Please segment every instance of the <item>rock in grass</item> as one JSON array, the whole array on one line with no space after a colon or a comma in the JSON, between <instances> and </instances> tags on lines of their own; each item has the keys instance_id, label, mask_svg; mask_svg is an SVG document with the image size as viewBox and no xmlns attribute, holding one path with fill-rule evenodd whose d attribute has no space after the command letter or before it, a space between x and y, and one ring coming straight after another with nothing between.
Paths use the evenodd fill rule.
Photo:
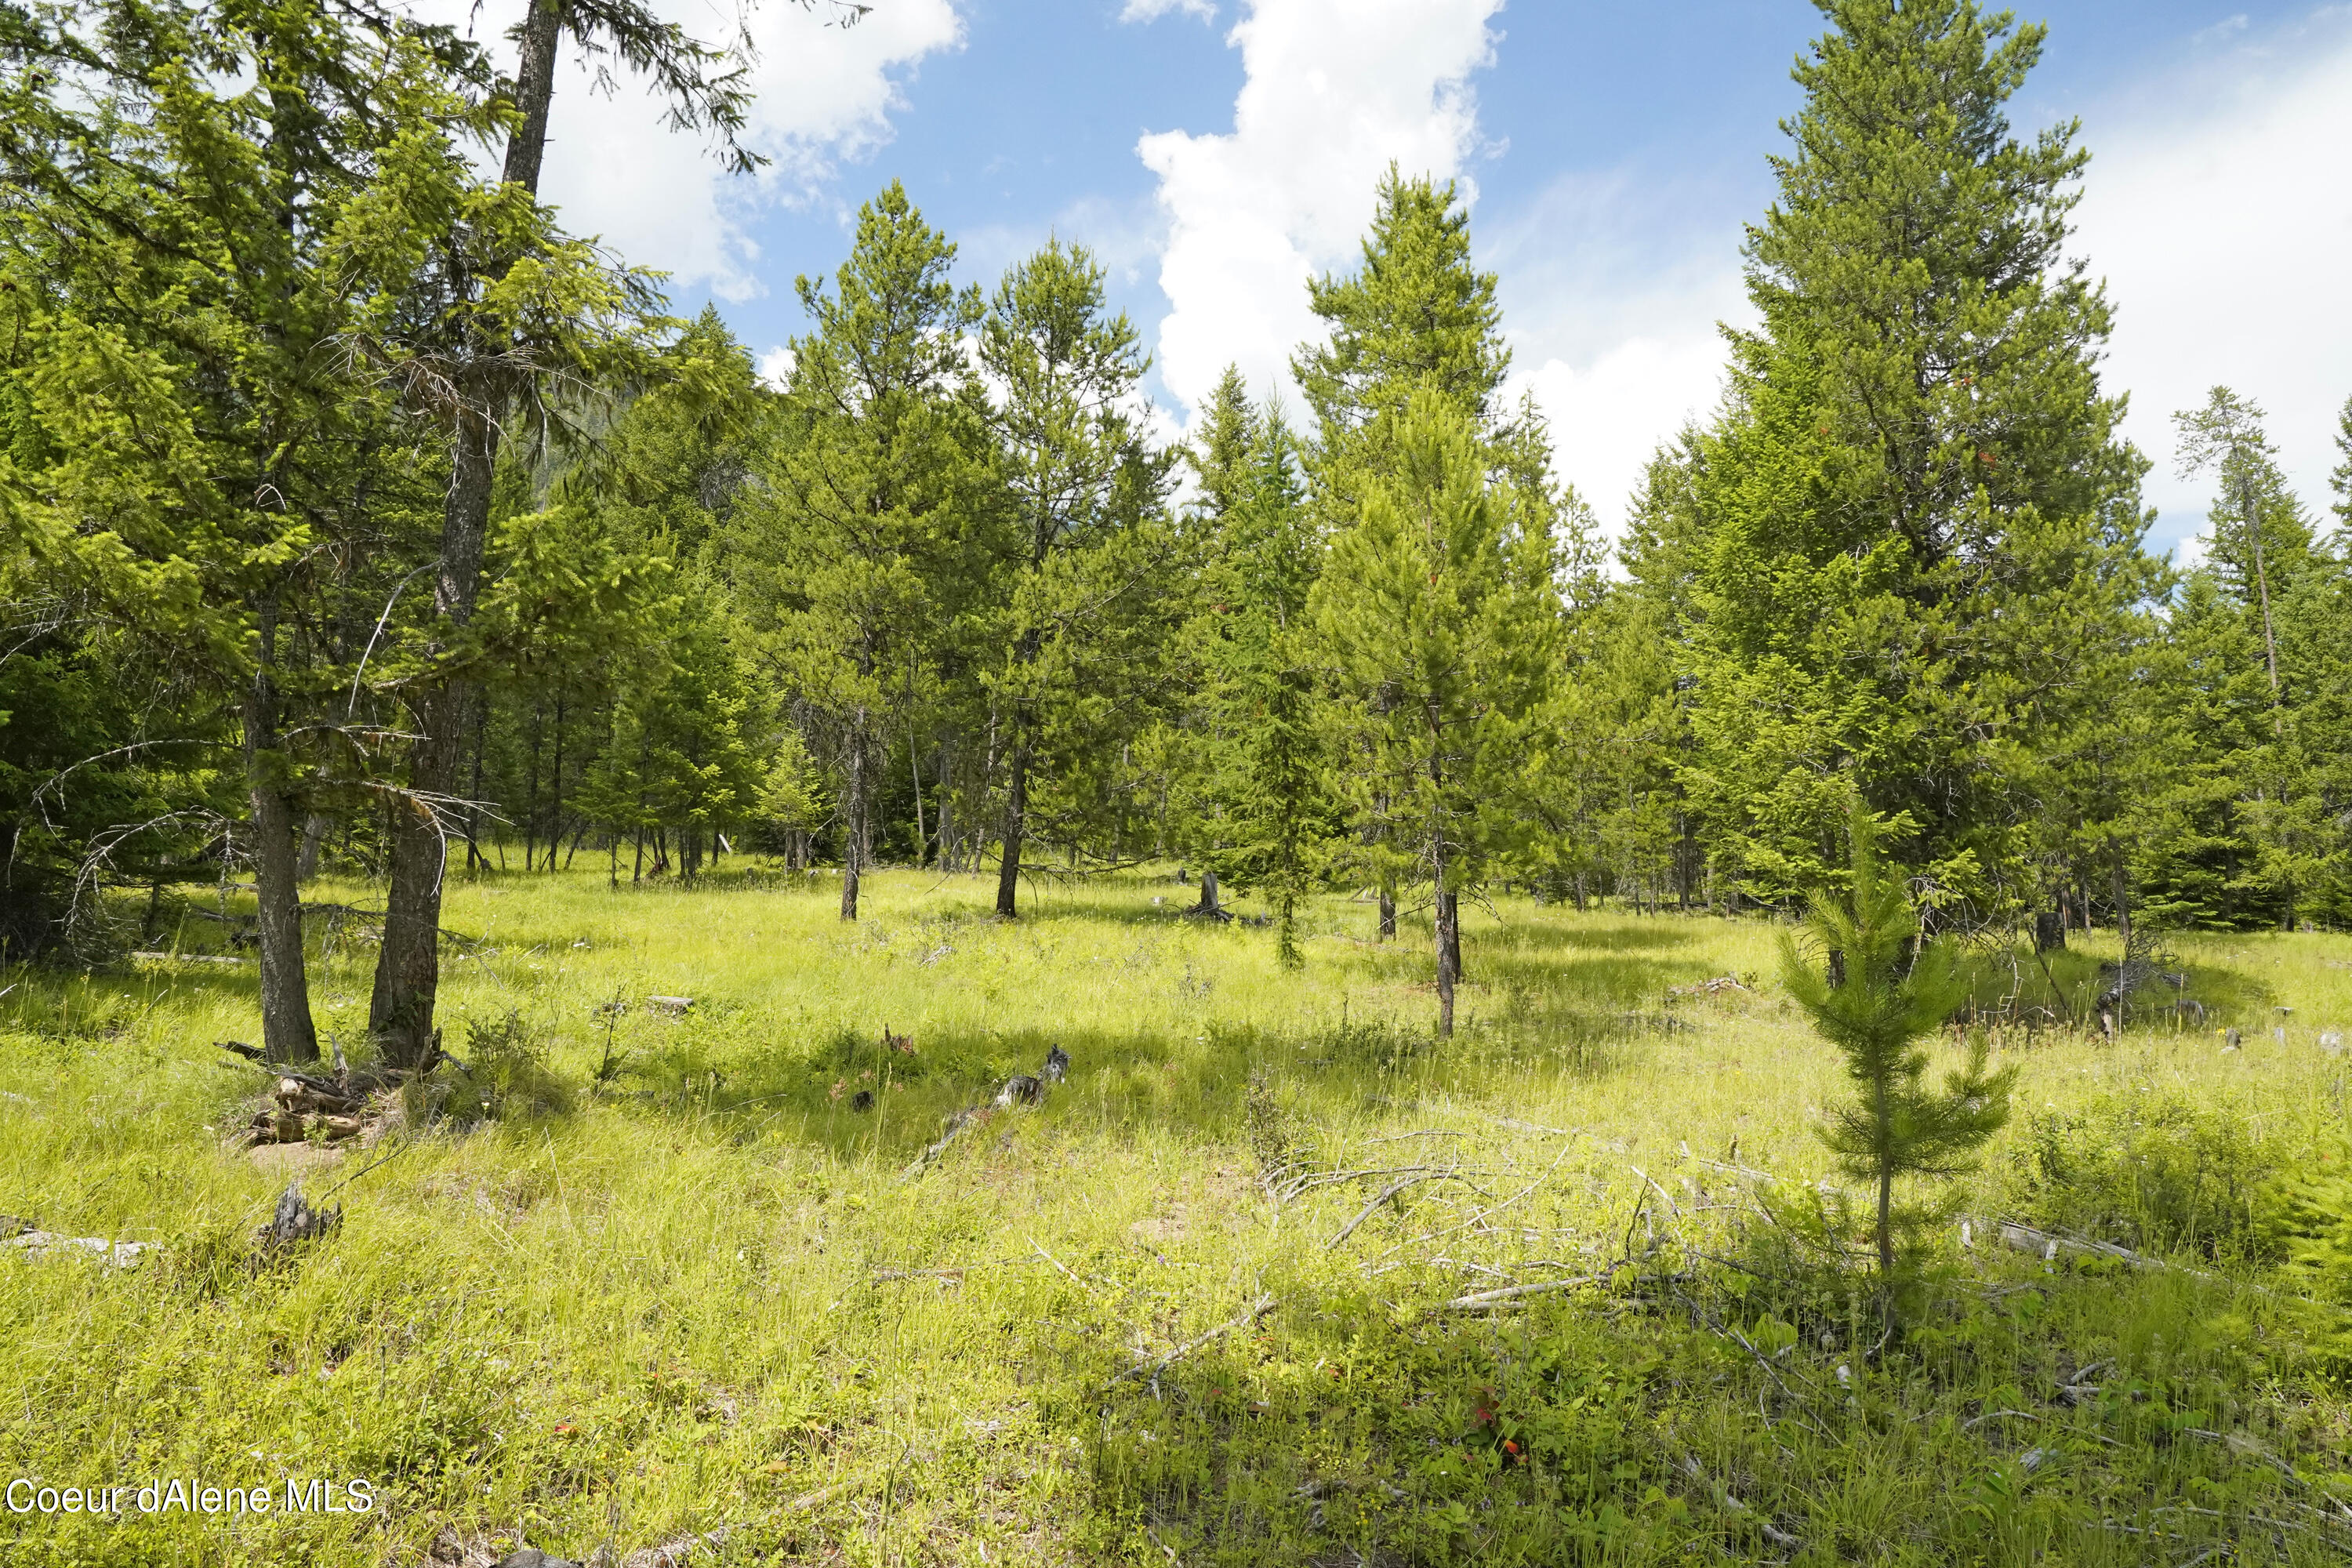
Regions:
<instances>
[{"instance_id":1,"label":"rock in grass","mask_svg":"<svg viewBox=\"0 0 2352 1568\"><path fill-rule=\"evenodd\" d=\"M1 1244L30 1260L57 1257L89 1257L112 1268L135 1268L155 1244L144 1242L115 1242L100 1237L75 1237L32 1228Z\"/></svg>"},{"instance_id":2,"label":"rock in grass","mask_svg":"<svg viewBox=\"0 0 2352 1568\"><path fill-rule=\"evenodd\" d=\"M499 1562L498 1568L580 1568L569 1560L553 1556L535 1548L525 1546L511 1552Z\"/></svg>"}]
</instances>

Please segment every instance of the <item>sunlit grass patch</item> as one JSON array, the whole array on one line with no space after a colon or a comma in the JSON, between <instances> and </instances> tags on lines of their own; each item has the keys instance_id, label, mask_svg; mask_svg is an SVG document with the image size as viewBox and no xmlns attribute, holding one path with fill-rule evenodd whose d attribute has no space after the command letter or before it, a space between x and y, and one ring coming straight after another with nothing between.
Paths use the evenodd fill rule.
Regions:
<instances>
[{"instance_id":1,"label":"sunlit grass patch","mask_svg":"<svg viewBox=\"0 0 2352 1568\"><path fill-rule=\"evenodd\" d=\"M16 972L0 1019L0 1210L66 1233L164 1243L137 1271L0 1259L0 1468L16 1477L369 1478L382 1502L367 1515L6 1519L26 1561L416 1562L439 1533L586 1556L730 1527L726 1560L1161 1563L1828 1560L2138 1563L2232 1541L2288 1563L2339 1561L2343 1541L2308 1510L2335 1494L2347 1406L2302 1349L2312 1322L2263 1248L2220 1244L2207 1201L2226 1148L2292 1163L2343 1132L2342 1067L2315 1039L2352 998L2342 937L2183 939L2194 994L2244 1038L2129 1020L2118 1043L2054 1026L1998 1037L2022 1071L2015 1122L1959 1197L1975 1245L1940 1232L1916 1330L1883 1346L1857 1275L1826 1267L1759 1216L1798 1221L1829 1167L1811 1128L1847 1085L1771 981L1778 930L1766 922L1578 912L1508 898L1470 925L1460 1034L1435 1039L1425 940L1372 943L1372 909L1335 896L1309 910L1305 972L1280 969L1269 930L1184 918L1185 890L1144 874L1041 891L1034 919L994 921L982 879L880 873L850 926L825 882L735 875L612 892L599 872L454 885L443 1001L447 1042L504 1075L497 1095L454 1082L446 1117L309 1163L305 1188L347 1209L342 1229L278 1270L243 1261L286 1176L226 1144L268 1080L211 1042L252 1036L250 984L231 966L154 964L89 977ZM372 948L347 927L317 955L322 1032L359 1061ZM2005 1215L2167 1256L2199 1273L2007 1249L1984 1223ZM1072 1071L1039 1107L986 1110L916 1177L906 1170L948 1122L1061 1046ZM2137 1107L2178 1107L2158 1142L2124 1137ZM1465 1297L1574 1278L1585 1282L1461 1309ZM1267 1160L1289 1159L1306 1184L1277 1204ZM2079 939L2067 962L2095 979L2102 944ZM369 888L315 895L372 909Z\"/></svg>"}]
</instances>

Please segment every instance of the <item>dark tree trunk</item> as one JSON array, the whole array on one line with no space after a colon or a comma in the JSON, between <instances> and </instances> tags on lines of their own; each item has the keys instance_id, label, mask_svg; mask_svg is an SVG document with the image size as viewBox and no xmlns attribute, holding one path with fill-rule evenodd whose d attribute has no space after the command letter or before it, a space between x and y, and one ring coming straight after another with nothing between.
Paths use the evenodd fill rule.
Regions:
<instances>
[{"instance_id":1,"label":"dark tree trunk","mask_svg":"<svg viewBox=\"0 0 2352 1568\"><path fill-rule=\"evenodd\" d=\"M438 973L438 918L446 871L446 840L434 805L413 796L394 805L383 938L371 1004L370 1026L389 1066L415 1068L431 1053ZM438 613L459 626L470 620L476 600L488 529L499 433L497 399L480 377L462 373L436 595ZM522 28L515 101L520 115L507 149L504 177L537 195L562 19L559 0L532 0ZM410 757L410 787L419 795L446 797L455 784L465 731L477 694L472 681L454 676L424 694L417 706L422 735Z\"/></svg>"},{"instance_id":2,"label":"dark tree trunk","mask_svg":"<svg viewBox=\"0 0 2352 1568\"><path fill-rule=\"evenodd\" d=\"M1195 912L1205 916L1216 916L1223 912L1219 896L1218 879L1213 868L1204 868L1200 886L1200 892Z\"/></svg>"},{"instance_id":3,"label":"dark tree trunk","mask_svg":"<svg viewBox=\"0 0 2352 1568\"><path fill-rule=\"evenodd\" d=\"M1028 753L1025 742L1015 742L1011 761L1007 808L995 909L998 916L1009 920L1017 918L1017 892L1025 827Z\"/></svg>"},{"instance_id":4,"label":"dark tree trunk","mask_svg":"<svg viewBox=\"0 0 2352 1568\"><path fill-rule=\"evenodd\" d=\"M254 771L249 796L253 818L256 883L258 899L263 1037L265 1052L275 1062L310 1062L319 1059L318 1043L309 1006L299 898L295 819L288 798L267 782L264 770Z\"/></svg>"},{"instance_id":5,"label":"dark tree trunk","mask_svg":"<svg viewBox=\"0 0 2352 1568\"><path fill-rule=\"evenodd\" d=\"M1439 1037L1450 1037L1454 1032L1455 991L1459 956L1457 894L1444 888L1441 879L1436 898L1435 932L1437 992L1439 1003Z\"/></svg>"},{"instance_id":6,"label":"dark tree trunk","mask_svg":"<svg viewBox=\"0 0 2352 1568\"><path fill-rule=\"evenodd\" d=\"M2037 913L2034 918L2034 950L2043 953L2054 951L2063 951L2066 946L2066 922L2063 908L2055 910Z\"/></svg>"},{"instance_id":7,"label":"dark tree trunk","mask_svg":"<svg viewBox=\"0 0 2352 1568\"><path fill-rule=\"evenodd\" d=\"M543 739L544 702L535 700L533 703L526 791L526 805L523 819L525 840L525 868L527 873L534 869L536 861L535 851L539 830L539 784L540 761Z\"/></svg>"},{"instance_id":8,"label":"dark tree trunk","mask_svg":"<svg viewBox=\"0 0 2352 1568\"><path fill-rule=\"evenodd\" d=\"M1384 879L1379 888L1377 940L1383 942L1394 940L1397 928L1396 920L1397 909L1393 883Z\"/></svg>"},{"instance_id":9,"label":"dark tree trunk","mask_svg":"<svg viewBox=\"0 0 2352 1568\"><path fill-rule=\"evenodd\" d=\"M560 46L562 14L561 0L532 0L520 36L515 101L521 116L511 136L504 162L503 179L537 193L546 143L554 73Z\"/></svg>"},{"instance_id":10,"label":"dark tree trunk","mask_svg":"<svg viewBox=\"0 0 2352 1568\"><path fill-rule=\"evenodd\" d=\"M410 797L396 800L392 815L391 866L383 942L371 1004L370 1026L390 1067L422 1066L431 1051L438 973L438 920L446 870L446 842L433 797L446 798L454 785L476 692L475 683L455 676L425 692L419 704L422 735L410 755ZM478 403L461 411L447 500L436 589L436 610L457 626L470 621L478 591L497 447L497 426Z\"/></svg>"},{"instance_id":11,"label":"dark tree trunk","mask_svg":"<svg viewBox=\"0 0 2352 1568\"><path fill-rule=\"evenodd\" d=\"M870 851L871 801L867 763L867 741L865 712L861 709L853 717L850 738L845 809L843 877L839 918L853 921L856 919L862 872Z\"/></svg>"},{"instance_id":12,"label":"dark tree trunk","mask_svg":"<svg viewBox=\"0 0 2352 1568\"><path fill-rule=\"evenodd\" d=\"M264 1048L271 1061L309 1062L318 1059L317 1038L309 1005L299 907L295 813L284 787L291 764L278 746L277 696L273 681L276 603L265 600L259 617L259 660L244 705L244 748L253 837L253 859L258 910L260 990Z\"/></svg>"},{"instance_id":13,"label":"dark tree trunk","mask_svg":"<svg viewBox=\"0 0 2352 1568\"><path fill-rule=\"evenodd\" d=\"M551 802L548 836L549 852L545 868L551 872L556 869L555 850L564 836L562 815L562 780L566 709L563 691L559 688L555 707L555 728L551 780Z\"/></svg>"},{"instance_id":14,"label":"dark tree trunk","mask_svg":"<svg viewBox=\"0 0 2352 1568\"><path fill-rule=\"evenodd\" d=\"M322 844L331 825L331 819L325 814L313 812L308 816L304 825L297 867L298 881L307 882L316 876Z\"/></svg>"},{"instance_id":15,"label":"dark tree trunk","mask_svg":"<svg viewBox=\"0 0 2352 1568\"><path fill-rule=\"evenodd\" d=\"M470 781L468 794L469 802L478 803L482 799L482 776L489 703L485 701L476 705ZM479 851L478 843L482 817L482 807L478 804L469 804L467 812L467 869L469 873L478 863L484 871L490 868L490 859Z\"/></svg>"}]
</instances>

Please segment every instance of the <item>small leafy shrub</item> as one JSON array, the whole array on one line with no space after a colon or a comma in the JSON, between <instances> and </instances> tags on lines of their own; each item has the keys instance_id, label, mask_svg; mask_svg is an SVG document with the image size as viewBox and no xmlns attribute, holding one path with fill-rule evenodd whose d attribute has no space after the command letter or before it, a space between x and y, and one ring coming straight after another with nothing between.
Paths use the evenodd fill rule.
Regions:
<instances>
[{"instance_id":1,"label":"small leafy shrub","mask_svg":"<svg viewBox=\"0 0 2352 1568\"><path fill-rule=\"evenodd\" d=\"M2103 1097L2080 1110L2034 1115L2012 1160L2009 1202L2015 1215L2046 1228L2155 1253L2249 1261L2275 1258L2278 1245L2263 1221L2264 1188L2278 1173L2278 1155L2236 1114L2197 1107L2178 1092L2130 1091Z\"/></svg>"},{"instance_id":2,"label":"small leafy shrub","mask_svg":"<svg viewBox=\"0 0 2352 1568\"><path fill-rule=\"evenodd\" d=\"M467 1070L459 1075L446 1110L459 1120L495 1120L567 1110L571 1103L571 1088L548 1067L543 1041L519 1012L511 1011L492 1018L468 1020L464 1054Z\"/></svg>"}]
</instances>

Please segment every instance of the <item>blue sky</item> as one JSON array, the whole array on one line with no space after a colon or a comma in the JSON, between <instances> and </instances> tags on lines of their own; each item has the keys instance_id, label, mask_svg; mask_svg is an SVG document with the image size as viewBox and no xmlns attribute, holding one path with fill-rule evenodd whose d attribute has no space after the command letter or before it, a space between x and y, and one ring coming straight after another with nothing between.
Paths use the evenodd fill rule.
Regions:
<instances>
[{"instance_id":1,"label":"blue sky","mask_svg":"<svg viewBox=\"0 0 2352 1568\"><path fill-rule=\"evenodd\" d=\"M1307 328L1299 278L1348 261L1388 159L1465 181L1481 261L1498 272L1517 375L1552 414L1562 470L1612 522L1650 445L1712 401L1720 361L1713 323L1739 315L1738 230L1769 201L1777 121L1796 105L1789 63L1820 26L1810 5L1722 0L1670 8L1507 0L884 0L854 29L826 26L825 1L768 0L752 23L761 44L754 137L777 161L762 177L730 181L626 87L607 100L576 75L560 88L547 192L576 229L601 233L629 259L669 269L682 308L712 300L754 352L771 352L803 327L791 280L839 264L856 205L893 176L961 247L960 272L984 284L1051 232L1094 247L1112 270L1114 294L1158 355L1152 393L1176 425L1228 358L1275 390L1289 347ZM2172 475L2168 415L2224 379L2271 408L2273 437L2307 501L2324 507L2334 415L2352 388L2352 6L2074 0L2023 13L2050 24L2047 55L2014 110L2022 127L2078 116L2095 158L2078 244L2119 308L2111 381L2135 395L2130 433L2160 466L2148 483L2158 544L2195 547L2202 489ZM711 0L676 0L680 20L715 35Z\"/></svg>"}]
</instances>

